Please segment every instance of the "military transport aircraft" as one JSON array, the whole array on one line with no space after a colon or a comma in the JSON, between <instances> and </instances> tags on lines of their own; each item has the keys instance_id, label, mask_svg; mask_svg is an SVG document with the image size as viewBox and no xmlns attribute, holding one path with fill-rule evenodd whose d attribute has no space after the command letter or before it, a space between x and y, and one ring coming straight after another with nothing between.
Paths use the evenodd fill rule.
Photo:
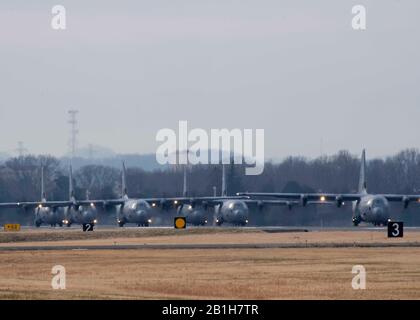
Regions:
<instances>
[{"instance_id":1,"label":"military transport aircraft","mask_svg":"<svg viewBox=\"0 0 420 320\"><path fill-rule=\"evenodd\" d=\"M52 226L58 225L62 227L63 223L64 212L62 206L67 202L53 201L47 201L45 189L44 178L44 166L41 166L41 201L37 202L28 202L6 203L0 203L0 208L21 208L26 211L32 209L34 210L34 223L36 227L40 227L42 224L46 224Z\"/></svg>"},{"instance_id":2,"label":"military transport aircraft","mask_svg":"<svg viewBox=\"0 0 420 320\"><path fill-rule=\"evenodd\" d=\"M240 196L245 196L248 198L234 198L227 196L227 187L225 165L222 165L222 179L221 200L214 208L216 217L215 221L216 225L220 226L225 223L235 225L246 226L249 222L249 207L257 208L261 212L266 206L286 206L290 209L294 206L298 205L300 201L286 200L280 200L278 199L274 200L260 199L262 200L249 199L248 195L237 194Z\"/></svg>"},{"instance_id":3,"label":"military transport aircraft","mask_svg":"<svg viewBox=\"0 0 420 320\"><path fill-rule=\"evenodd\" d=\"M352 207L353 215L352 220L355 227L362 222L370 223L376 226L387 224L390 219L390 207L389 202L398 202L402 203L403 207L407 208L410 202L420 202L420 195L376 194L370 194L367 192L366 169L366 153L363 149L361 161L358 193L341 194L323 193L308 193L304 194L292 193L268 193L248 192L238 193L238 195L243 195L255 198L269 198L295 200L299 201L304 206L308 205L308 201L314 201L317 203L336 204L337 207L342 207L346 201L352 201Z\"/></svg>"},{"instance_id":4,"label":"military transport aircraft","mask_svg":"<svg viewBox=\"0 0 420 320\"><path fill-rule=\"evenodd\" d=\"M73 178L72 167L70 164L69 171L69 203L64 209L64 214L65 218L63 222L68 228L73 224L78 224L82 225L87 224L95 225L98 221L98 211L95 204L89 201L88 196L89 192L87 190L86 197L86 201L82 203L77 201L75 196L73 184Z\"/></svg>"},{"instance_id":5,"label":"military transport aircraft","mask_svg":"<svg viewBox=\"0 0 420 320\"><path fill-rule=\"evenodd\" d=\"M41 166L41 203L35 207L35 218L34 222L36 227L40 227L43 223L52 226L57 226L55 225L63 226L63 221L64 213L62 207L53 207L43 206L43 203L47 202L46 191L45 193L44 176L44 168L45 167Z\"/></svg>"},{"instance_id":6,"label":"military transport aircraft","mask_svg":"<svg viewBox=\"0 0 420 320\"><path fill-rule=\"evenodd\" d=\"M197 226L202 225L207 225L208 221L207 213L202 206L194 206L194 207L190 204L185 205L181 204L178 208L177 213L182 216L185 216L187 223ZM183 178L183 190L182 197L186 199L188 195L187 180L187 165L184 165Z\"/></svg>"}]
</instances>

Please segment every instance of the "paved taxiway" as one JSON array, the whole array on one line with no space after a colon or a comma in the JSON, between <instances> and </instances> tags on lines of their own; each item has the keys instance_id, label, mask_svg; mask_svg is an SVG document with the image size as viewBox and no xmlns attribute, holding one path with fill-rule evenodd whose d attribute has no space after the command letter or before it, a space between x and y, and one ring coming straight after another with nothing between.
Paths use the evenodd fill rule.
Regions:
<instances>
[{"instance_id":1,"label":"paved taxiway","mask_svg":"<svg viewBox=\"0 0 420 320\"><path fill-rule=\"evenodd\" d=\"M277 249L310 248L406 248L420 248L420 242L394 243L371 243L365 242L363 243L293 243L263 243L255 244L251 243L247 244L178 244L154 244L132 245L78 245L74 246L70 245L64 246L56 246L52 245L48 246L16 246L0 247L0 251L45 251L82 250L143 250L158 249L162 250L177 249L260 249Z\"/></svg>"},{"instance_id":2,"label":"paved taxiway","mask_svg":"<svg viewBox=\"0 0 420 320\"><path fill-rule=\"evenodd\" d=\"M38 251L99 250L137 250L206 249L251 249L328 248L420 248L420 228L416 227L405 228L406 237L402 239L386 239L387 228L379 227L345 228L327 228L307 227L303 228L274 226L272 227L251 227L239 228L193 227L183 230L175 230L169 227L140 228L136 227L122 228L99 228L95 231L85 233L78 229L68 228L63 230L55 228L51 229L43 228L37 229L25 228L19 233L12 233L0 232L0 251Z\"/></svg>"}]
</instances>

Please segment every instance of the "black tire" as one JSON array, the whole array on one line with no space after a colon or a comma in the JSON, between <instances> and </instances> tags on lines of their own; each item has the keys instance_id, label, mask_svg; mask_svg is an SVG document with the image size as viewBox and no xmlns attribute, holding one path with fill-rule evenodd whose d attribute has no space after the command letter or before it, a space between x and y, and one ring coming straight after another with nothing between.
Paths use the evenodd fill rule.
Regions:
<instances>
[{"instance_id":1,"label":"black tire","mask_svg":"<svg viewBox=\"0 0 420 320\"><path fill-rule=\"evenodd\" d=\"M359 225L360 221L360 219L354 218L352 219L353 225L354 226L358 227L357 226Z\"/></svg>"}]
</instances>

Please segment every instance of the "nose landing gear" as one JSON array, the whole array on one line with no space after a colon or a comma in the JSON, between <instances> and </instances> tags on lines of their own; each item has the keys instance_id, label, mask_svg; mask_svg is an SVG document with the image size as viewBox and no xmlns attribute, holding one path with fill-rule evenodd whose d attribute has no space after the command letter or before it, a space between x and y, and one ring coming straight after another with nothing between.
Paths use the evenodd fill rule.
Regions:
<instances>
[{"instance_id":1,"label":"nose landing gear","mask_svg":"<svg viewBox=\"0 0 420 320\"><path fill-rule=\"evenodd\" d=\"M352 221L354 226L358 226L359 225L361 221L360 217L353 217Z\"/></svg>"}]
</instances>

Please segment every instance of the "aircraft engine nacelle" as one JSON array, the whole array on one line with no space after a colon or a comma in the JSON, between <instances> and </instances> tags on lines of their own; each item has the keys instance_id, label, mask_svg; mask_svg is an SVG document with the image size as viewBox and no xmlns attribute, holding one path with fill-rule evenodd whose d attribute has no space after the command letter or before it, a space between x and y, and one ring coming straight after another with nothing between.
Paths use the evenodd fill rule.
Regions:
<instances>
[{"instance_id":1,"label":"aircraft engine nacelle","mask_svg":"<svg viewBox=\"0 0 420 320\"><path fill-rule=\"evenodd\" d=\"M336 204L338 208L342 207L342 206L344 203L342 196L337 196L336 199Z\"/></svg>"},{"instance_id":2,"label":"aircraft engine nacelle","mask_svg":"<svg viewBox=\"0 0 420 320\"><path fill-rule=\"evenodd\" d=\"M164 199L161 199L158 203L157 205L159 205L157 206L163 210L168 211L170 209L171 205L172 204L168 204Z\"/></svg>"},{"instance_id":3,"label":"aircraft engine nacelle","mask_svg":"<svg viewBox=\"0 0 420 320\"><path fill-rule=\"evenodd\" d=\"M409 204L410 200L408 197L404 196L402 200L404 208L405 209L407 209Z\"/></svg>"},{"instance_id":4,"label":"aircraft engine nacelle","mask_svg":"<svg viewBox=\"0 0 420 320\"><path fill-rule=\"evenodd\" d=\"M193 199L191 199L190 202L191 207L194 208L195 208L196 204L196 201Z\"/></svg>"},{"instance_id":5,"label":"aircraft engine nacelle","mask_svg":"<svg viewBox=\"0 0 420 320\"><path fill-rule=\"evenodd\" d=\"M305 207L307 205L308 201L308 197L305 195L301 195L301 200L300 198L302 206Z\"/></svg>"},{"instance_id":6,"label":"aircraft engine nacelle","mask_svg":"<svg viewBox=\"0 0 420 320\"><path fill-rule=\"evenodd\" d=\"M177 214L180 214L182 212L183 206L182 204L176 208Z\"/></svg>"}]
</instances>

